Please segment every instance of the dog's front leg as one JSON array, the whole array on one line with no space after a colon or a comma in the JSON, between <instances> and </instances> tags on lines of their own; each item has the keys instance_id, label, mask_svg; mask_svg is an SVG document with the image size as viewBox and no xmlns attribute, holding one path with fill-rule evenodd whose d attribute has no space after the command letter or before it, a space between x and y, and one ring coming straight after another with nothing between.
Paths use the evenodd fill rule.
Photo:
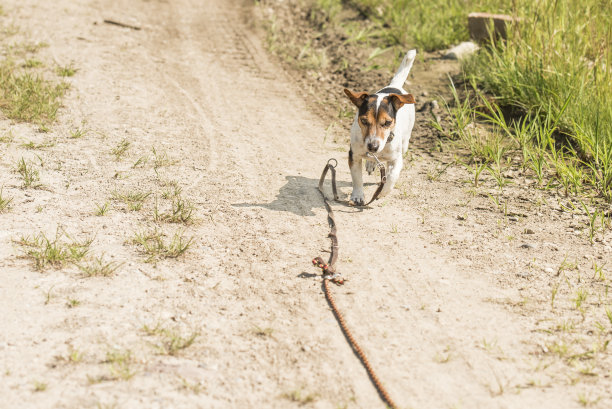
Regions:
<instances>
[{"instance_id":1,"label":"dog's front leg","mask_svg":"<svg viewBox=\"0 0 612 409\"><path fill-rule=\"evenodd\" d=\"M399 158L394 161L388 161L388 173L386 182L379 196L379 197L383 197L387 195L393 188L399 178L403 165L403 160L401 155L399 155Z\"/></svg>"},{"instance_id":2,"label":"dog's front leg","mask_svg":"<svg viewBox=\"0 0 612 409\"><path fill-rule=\"evenodd\" d=\"M352 150L349 150L349 156L348 161L352 179L353 188L351 196L351 201L356 205L362 205L365 203L364 198L363 184L362 175L362 157L354 158Z\"/></svg>"}]
</instances>

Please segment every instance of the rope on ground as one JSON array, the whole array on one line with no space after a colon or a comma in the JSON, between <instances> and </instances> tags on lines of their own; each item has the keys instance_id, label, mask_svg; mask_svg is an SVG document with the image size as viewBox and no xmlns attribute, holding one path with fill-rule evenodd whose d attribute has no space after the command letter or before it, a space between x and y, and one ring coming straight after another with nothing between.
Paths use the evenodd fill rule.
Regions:
<instances>
[{"instance_id":1,"label":"rope on ground","mask_svg":"<svg viewBox=\"0 0 612 409\"><path fill-rule=\"evenodd\" d=\"M330 228L330 232L328 236L331 241L331 249L328 264L320 257L313 258L313 264L322 270L323 274L323 285L325 296L348 342L366 370L381 399L392 409L398 409L397 405L393 401L376 374L362 349L357 342L349 329L343 316L336 304L328 283L332 282L338 285L344 284L345 281L340 274L336 272L335 265L337 260L339 247L338 242L336 225L333 212L330 201L325 194L323 190L323 185L328 171L331 171L332 190L335 201L339 201L337 193L336 180L336 171L337 161L334 159L330 159L323 171L320 179L318 187L324 201L328 214L328 221ZM374 157L381 172L381 181L372 199L368 204L375 200L382 189L386 181L384 164L383 166L374 155Z\"/></svg>"}]
</instances>

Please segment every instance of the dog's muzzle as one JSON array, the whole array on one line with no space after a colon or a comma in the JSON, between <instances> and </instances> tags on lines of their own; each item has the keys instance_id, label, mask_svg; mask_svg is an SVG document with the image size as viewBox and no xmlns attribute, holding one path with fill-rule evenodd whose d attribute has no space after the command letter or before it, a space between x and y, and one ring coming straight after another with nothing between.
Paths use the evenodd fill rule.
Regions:
<instances>
[{"instance_id":1,"label":"dog's muzzle","mask_svg":"<svg viewBox=\"0 0 612 409\"><path fill-rule=\"evenodd\" d=\"M370 152L375 153L378 151L380 145L380 141L377 139L370 141L369 143L368 141L367 147Z\"/></svg>"}]
</instances>

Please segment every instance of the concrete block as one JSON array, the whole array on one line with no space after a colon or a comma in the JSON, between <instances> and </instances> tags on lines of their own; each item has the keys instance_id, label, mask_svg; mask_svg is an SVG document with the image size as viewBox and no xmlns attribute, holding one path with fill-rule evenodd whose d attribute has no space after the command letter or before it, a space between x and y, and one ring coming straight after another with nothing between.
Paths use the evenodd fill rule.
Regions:
<instances>
[{"instance_id":1,"label":"concrete block","mask_svg":"<svg viewBox=\"0 0 612 409\"><path fill-rule=\"evenodd\" d=\"M479 42L484 42L488 41L490 37L489 28L492 22L494 32L494 37L505 39L507 38L507 27L510 25L519 21L519 19L508 15L485 13L470 13L468 16L468 25L471 38Z\"/></svg>"}]
</instances>

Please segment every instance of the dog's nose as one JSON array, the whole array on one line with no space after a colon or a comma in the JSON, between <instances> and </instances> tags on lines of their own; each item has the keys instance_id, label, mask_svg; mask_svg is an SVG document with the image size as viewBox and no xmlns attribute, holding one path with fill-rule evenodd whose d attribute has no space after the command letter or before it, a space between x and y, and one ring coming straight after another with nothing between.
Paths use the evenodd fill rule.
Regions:
<instances>
[{"instance_id":1,"label":"dog's nose","mask_svg":"<svg viewBox=\"0 0 612 409\"><path fill-rule=\"evenodd\" d=\"M378 150L379 146L379 141L375 140L376 141L369 142L367 145L369 151L371 152L375 152Z\"/></svg>"}]
</instances>

